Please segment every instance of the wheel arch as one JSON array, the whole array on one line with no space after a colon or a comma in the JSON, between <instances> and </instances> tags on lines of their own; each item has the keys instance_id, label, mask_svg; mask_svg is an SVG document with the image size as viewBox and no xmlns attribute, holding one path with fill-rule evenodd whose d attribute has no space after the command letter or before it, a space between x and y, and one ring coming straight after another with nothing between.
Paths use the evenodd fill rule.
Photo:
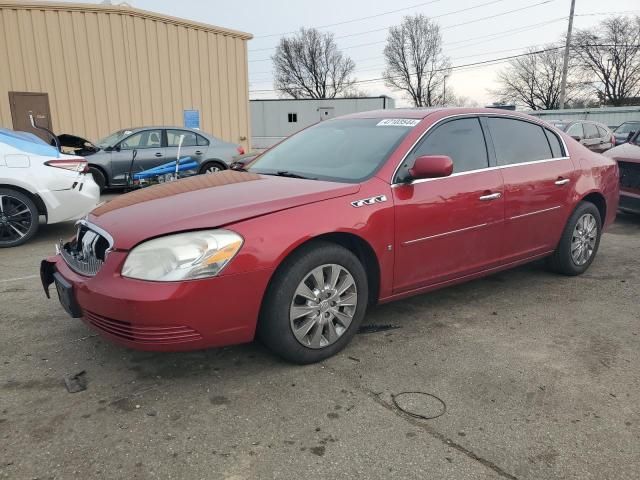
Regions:
<instances>
[{"instance_id":1,"label":"wheel arch","mask_svg":"<svg viewBox=\"0 0 640 480\"><path fill-rule=\"evenodd\" d=\"M89 162L88 165L89 168L94 168L100 171L103 175L105 179L105 186L109 186L110 184L110 180L106 170L105 167L101 166L101 165Z\"/></svg>"},{"instance_id":2,"label":"wheel arch","mask_svg":"<svg viewBox=\"0 0 640 480\"><path fill-rule=\"evenodd\" d=\"M201 173L205 173L203 172L206 167L211 164L217 164L222 167L223 170L227 170L229 168L227 164L227 163L220 159L216 158L212 158L206 160L201 163L198 170Z\"/></svg>"},{"instance_id":3,"label":"wheel arch","mask_svg":"<svg viewBox=\"0 0 640 480\"><path fill-rule=\"evenodd\" d=\"M33 200L38 210L38 214L48 217L48 212L45 203L39 195L32 192L22 187L12 184L8 184L0 183L0 188L11 189L19 192L27 196Z\"/></svg>"},{"instance_id":4,"label":"wheel arch","mask_svg":"<svg viewBox=\"0 0 640 480\"><path fill-rule=\"evenodd\" d=\"M597 191L592 191L582 197L579 201L585 201L594 204L598 210L600 214L602 224L604 225L606 220L607 210L606 198L601 192Z\"/></svg>"},{"instance_id":5,"label":"wheel arch","mask_svg":"<svg viewBox=\"0 0 640 480\"><path fill-rule=\"evenodd\" d=\"M379 260L372 246L362 237L353 233L347 232L327 232L307 239L295 245L287 251L280 259L276 268L273 272L265 289L261 304L261 311L271 286L278 272L284 267L286 260L299 250L315 242L322 241L334 243L343 247L355 254L362 263L368 278L369 300L369 305L376 304L378 300L380 291L380 277L381 277Z\"/></svg>"}]
</instances>

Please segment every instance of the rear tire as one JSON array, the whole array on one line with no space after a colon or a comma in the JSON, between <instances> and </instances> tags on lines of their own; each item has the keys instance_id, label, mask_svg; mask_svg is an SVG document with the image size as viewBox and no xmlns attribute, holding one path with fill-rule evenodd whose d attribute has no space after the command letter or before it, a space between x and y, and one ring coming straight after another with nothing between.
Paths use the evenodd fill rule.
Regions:
<instances>
[{"instance_id":1,"label":"rear tire","mask_svg":"<svg viewBox=\"0 0 640 480\"><path fill-rule=\"evenodd\" d=\"M216 172L222 171L227 169L226 165L221 162L217 161L207 161L200 167L199 174L218 173Z\"/></svg>"},{"instance_id":2,"label":"rear tire","mask_svg":"<svg viewBox=\"0 0 640 480\"><path fill-rule=\"evenodd\" d=\"M258 326L258 336L268 348L281 357L293 363L306 364L317 362L334 355L345 347L357 331L364 317L368 301L368 282L364 267L353 253L340 245L323 241L316 241L295 251L277 271L267 290Z\"/></svg>"},{"instance_id":3,"label":"rear tire","mask_svg":"<svg viewBox=\"0 0 640 480\"><path fill-rule=\"evenodd\" d=\"M550 269L558 273L570 276L580 275L586 271L594 260L599 246L602 229L602 222L599 210L595 205L586 201L580 202L568 220L555 252L548 258L547 263Z\"/></svg>"},{"instance_id":4,"label":"rear tire","mask_svg":"<svg viewBox=\"0 0 640 480\"><path fill-rule=\"evenodd\" d=\"M34 236L39 227L39 212L33 200L28 196L18 191L12 189L0 188L0 248L6 248L18 246L26 242Z\"/></svg>"},{"instance_id":5,"label":"rear tire","mask_svg":"<svg viewBox=\"0 0 640 480\"><path fill-rule=\"evenodd\" d=\"M106 186L106 178L104 174L99 168L95 167L89 167L89 171L92 175L93 179L98 186L100 191L100 193L102 193Z\"/></svg>"}]
</instances>

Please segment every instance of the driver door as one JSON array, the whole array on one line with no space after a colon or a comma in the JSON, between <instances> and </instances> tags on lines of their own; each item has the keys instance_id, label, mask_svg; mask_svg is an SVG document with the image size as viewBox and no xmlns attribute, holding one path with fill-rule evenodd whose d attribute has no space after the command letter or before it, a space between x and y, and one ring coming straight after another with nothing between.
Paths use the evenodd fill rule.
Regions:
<instances>
[{"instance_id":1,"label":"driver door","mask_svg":"<svg viewBox=\"0 0 640 480\"><path fill-rule=\"evenodd\" d=\"M113 179L114 183L122 184L126 184L127 177L130 169L132 174L158 166L166 162L165 149L163 146L161 129L154 129L137 132L124 139L118 144L119 152L117 148L112 152L112 163ZM132 165L133 150L137 151L136 157Z\"/></svg>"},{"instance_id":2,"label":"driver door","mask_svg":"<svg viewBox=\"0 0 640 480\"><path fill-rule=\"evenodd\" d=\"M396 226L396 257L394 277L394 291L398 293L444 282L480 271L499 264L502 247L502 236L504 225L504 193L502 176L498 169L490 168L489 157L482 127L477 117L454 118L440 124L427 134L408 156L398 173L401 179L404 175L403 170L410 168L417 157L427 155L447 155L452 159L454 167L453 174L448 177L417 180L406 183L397 183L392 190L394 195Z\"/></svg>"}]
</instances>

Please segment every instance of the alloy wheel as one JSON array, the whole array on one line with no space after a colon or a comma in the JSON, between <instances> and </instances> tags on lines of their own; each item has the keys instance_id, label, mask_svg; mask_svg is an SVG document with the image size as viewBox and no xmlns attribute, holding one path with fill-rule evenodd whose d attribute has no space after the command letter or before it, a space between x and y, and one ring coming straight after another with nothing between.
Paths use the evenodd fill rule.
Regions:
<instances>
[{"instance_id":1,"label":"alloy wheel","mask_svg":"<svg viewBox=\"0 0 640 480\"><path fill-rule=\"evenodd\" d=\"M306 274L296 289L290 307L290 325L296 339L304 346L314 349L320 349L333 344L346 332L354 317L357 306L357 288L353 275L345 268L336 264L326 264L317 267Z\"/></svg>"},{"instance_id":2,"label":"alloy wheel","mask_svg":"<svg viewBox=\"0 0 640 480\"><path fill-rule=\"evenodd\" d=\"M212 166L208 166L205 170L205 173L209 174L210 173L215 173L221 171L220 167L216 165L210 165Z\"/></svg>"},{"instance_id":3,"label":"alloy wheel","mask_svg":"<svg viewBox=\"0 0 640 480\"><path fill-rule=\"evenodd\" d=\"M571 245L571 255L574 263L579 266L586 264L592 256L594 252L597 240L598 230L597 222L594 216L590 213L586 213L577 220L572 236Z\"/></svg>"},{"instance_id":4,"label":"alloy wheel","mask_svg":"<svg viewBox=\"0 0 640 480\"><path fill-rule=\"evenodd\" d=\"M6 195L0 195L0 242L5 243L11 243L21 240L29 231L34 220L28 206L16 197Z\"/></svg>"}]
</instances>

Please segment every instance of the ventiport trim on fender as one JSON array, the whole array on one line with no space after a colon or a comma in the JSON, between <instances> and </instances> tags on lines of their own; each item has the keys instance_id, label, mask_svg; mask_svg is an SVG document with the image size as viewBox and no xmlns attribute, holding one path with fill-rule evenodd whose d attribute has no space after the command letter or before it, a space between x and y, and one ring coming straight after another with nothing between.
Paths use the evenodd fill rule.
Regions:
<instances>
[{"instance_id":1,"label":"ventiport trim on fender","mask_svg":"<svg viewBox=\"0 0 640 480\"><path fill-rule=\"evenodd\" d=\"M371 205L375 203L379 203L386 202L388 198L384 195L379 195L377 196L368 198L351 202L351 206L358 208L367 205Z\"/></svg>"}]
</instances>

